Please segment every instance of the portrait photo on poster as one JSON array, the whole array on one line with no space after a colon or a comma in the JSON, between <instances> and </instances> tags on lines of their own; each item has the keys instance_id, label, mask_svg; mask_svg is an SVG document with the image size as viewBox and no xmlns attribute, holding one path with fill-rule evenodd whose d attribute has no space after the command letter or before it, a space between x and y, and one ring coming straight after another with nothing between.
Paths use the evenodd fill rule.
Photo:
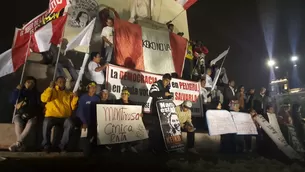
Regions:
<instances>
[{"instance_id":1,"label":"portrait photo on poster","mask_svg":"<svg viewBox=\"0 0 305 172\"><path fill-rule=\"evenodd\" d=\"M170 135L168 136L176 136L181 135L181 128L179 120L177 115L173 113L169 113L166 115L165 113L164 116L166 116L168 121L169 129L167 133Z\"/></svg>"},{"instance_id":2,"label":"portrait photo on poster","mask_svg":"<svg viewBox=\"0 0 305 172\"><path fill-rule=\"evenodd\" d=\"M69 15L68 23L69 27L76 28L83 28L87 26L93 18L97 16L98 11L98 3L94 0L71 0L71 6L69 10Z\"/></svg>"}]
</instances>

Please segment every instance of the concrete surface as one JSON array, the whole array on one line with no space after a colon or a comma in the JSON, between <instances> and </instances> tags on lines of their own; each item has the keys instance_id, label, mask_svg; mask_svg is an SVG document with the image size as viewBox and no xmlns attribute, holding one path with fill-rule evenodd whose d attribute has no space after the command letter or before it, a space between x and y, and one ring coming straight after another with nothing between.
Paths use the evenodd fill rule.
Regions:
<instances>
[{"instance_id":1,"label":"concrete surface","mask_svg":"<svg viewBox=\"0 0 305 172\"><path fill-rule=\"evenodd\" d=\"M210 136L206 133L196 133L195 136L195 147L199 150L211 152L216 152L219 150L220 142L220 136ZM15 142L16 142L16 138L14 128L14 124L0 124L0 149L8 149L9 146ZM141 140L137 146L138 150L147 150L148 148L148 139L145 140L142 141ZM183 140L186 144L186 133L182 133L183 139Z\"/></svg>"}]
</instances>

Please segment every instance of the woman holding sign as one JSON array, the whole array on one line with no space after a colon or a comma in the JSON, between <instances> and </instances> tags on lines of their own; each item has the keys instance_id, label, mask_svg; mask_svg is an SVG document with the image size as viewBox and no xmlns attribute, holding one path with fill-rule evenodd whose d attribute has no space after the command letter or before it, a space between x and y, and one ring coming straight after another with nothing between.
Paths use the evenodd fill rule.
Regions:
<instances>
[{"instance_id":1,"label":"woman holding sign","mask_svg":"<svg viewBox=\"0 0 305 172\"><path fill-rule=\"evenodd\" d=\"M121 99L116 100L115 104L126 105L137 105L129 99L130 95L130 93L126 87L124 87L121 94ZM127 142L129 143L124 143L120 144L121 148L121 152L123 153L127 150L126 149L130 151L130 152L137 153L138 153L137 149L134 147L136 144L136 142ZM141 117L144 115L140 114Z\"/></svg>"}]
</instances>

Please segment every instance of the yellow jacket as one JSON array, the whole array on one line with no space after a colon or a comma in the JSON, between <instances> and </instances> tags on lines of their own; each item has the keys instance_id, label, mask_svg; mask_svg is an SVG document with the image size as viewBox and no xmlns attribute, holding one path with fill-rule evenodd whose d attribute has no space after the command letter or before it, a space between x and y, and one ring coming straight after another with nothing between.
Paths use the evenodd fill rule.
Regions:
<instances>
[{"instance_id":1,"label":"yellow jacket","mask_svg":"<svg viewBox=\"0 0 305 172\"><path fill-rule=\"evenodd\" d=\"M77 106L78 98L79 97L73 97L73 93L69 91L65 90L60 90L58 86L57 86L53 89L49 87L41 94L41 102L46 103L45 108L45 117L46 117L67 118L71 116L73 110L75 110Z\"/></svg>"}]
</instances>

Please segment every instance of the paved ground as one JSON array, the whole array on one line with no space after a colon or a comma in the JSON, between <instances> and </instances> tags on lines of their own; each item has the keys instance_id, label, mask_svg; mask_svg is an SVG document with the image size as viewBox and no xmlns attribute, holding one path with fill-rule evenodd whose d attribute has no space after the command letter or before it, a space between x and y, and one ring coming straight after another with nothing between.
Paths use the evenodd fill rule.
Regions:
<instances>
[{"instance_id":1,"label":"paved ground","mask_svg":"<svg viewBox=\"0 0 305 172\"><path fill-rule=\"evenodd\" d=\"M5 161L0 161L0 171L4 172L8 171L12 172L17 170L20 171L52 171L56 170L61 171L65 170L90 172L113 171L138 171L145 172L149 171L160 172L170 171L168 168L166 163L170 160L186 161L191 162L195 162L200 159L212 162L217 162L219 159L233 162L238 159L242 159L245 160L254 158L258 156L254 154L241 154L233 156L219 154L203 153L201 155L185 154L174 154L158 156L148 152L137 154L132 154L126 153L124 155L106 152L98 156L87 159L83 157L81 153L73 153L63 154L55 153L47 154L39 152L35 153L20 153L0 152L0 157L6 157Z\"/></svg>"}]
</instances>

